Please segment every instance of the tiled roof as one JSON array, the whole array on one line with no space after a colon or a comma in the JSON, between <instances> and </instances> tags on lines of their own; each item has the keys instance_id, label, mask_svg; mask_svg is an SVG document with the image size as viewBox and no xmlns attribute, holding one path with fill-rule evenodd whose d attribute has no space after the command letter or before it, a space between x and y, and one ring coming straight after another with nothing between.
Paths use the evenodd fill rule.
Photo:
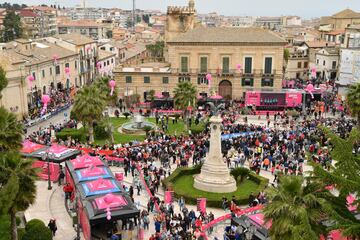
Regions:
<instances>
[{"instance_id":1,"label":"tiled roof","mask_svg":"<svg viewBox=\"0 0 360 240\"><path fill-rule=\"evenodd\" d=\"M310 48L317 48L330 47L335 46L335 43L331 42L321 41L309 41L304 43Z\"/></svg>"},{"instance_id":2,"label":"tiled roof","mask_svg":"<svg viewBox=\"0 0 360 240\"><path fill-rule=\"evenodd\" d=\"M269 31L264 29L258 28L231 28L223 27L209 28L205 28L199 27L182 34L174 39L169 41L169 43L280 43L285 44L287 43L284 39Z\"/></svg>"},{"instance_id":3,"label":"tiled roof","mask_svg":"<svg viewBox=\"0 0 360 240\"><path fill-rule=\"evenodd\" d=\"M99 49L98 52L99 56L99 60L107 59L108 58L117 55L114 53L110 52Z\"/></svg>"},{"instance_id":4,"label":"tiled roof","mask_svg":"<svg viewBox=\"0 0 360 240\"><path fill-rule=\"evenodd\" d=\"M342 11L337 13L332 16L334 18L360 18L360 13L354 11L350 9L346 9Z\"/></svg>"},{"instance_id":5,"label":"tiled roof","mask_svg":"<svg viewBox=\"0 0 360 240\"><path fill-rule=\"evenodd\" d=\"M71 33L69 34L65 34L57 35L56 38L61 39L64 41L77 45L83 45L92 43L96 42L93 39L77 33Z\"/></svg>"},{"instance_id":6,"label":"tiled roof","mask_svg":"<svg viewBox=\"0 0 360 240\"><path fill-rule=\"evenodd\" d=\"M19 14L21 17L38 17L39 15L34 12L30 10L21 10Z\"/></svg>"}]
</instances>

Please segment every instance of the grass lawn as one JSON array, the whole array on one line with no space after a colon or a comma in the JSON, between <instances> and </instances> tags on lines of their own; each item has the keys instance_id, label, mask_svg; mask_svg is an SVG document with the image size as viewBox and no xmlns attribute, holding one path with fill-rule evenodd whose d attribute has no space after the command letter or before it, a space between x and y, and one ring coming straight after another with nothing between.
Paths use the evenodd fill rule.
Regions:
<instances>
[{"instance_id":1,"label":"grass lawn","mask_svg":"<svg viewBox=\"0 0 360 240\"><path fill-rule=\"evenodd\" d=\"M217 193L205 192L197 189L193 187L194 181L193 175L184 175L178 177L173 183L173 188L177 195L190 196L194 198L199 198L203 197L209 200L221 200L224 195L227 199L231 199L234 195L236 199L243 198L247 198L251 192L258 192L259 185L254 182L250 180L244 180L240 185L239 183L236 191L231 193Z\"/></svg>"},{"instance_id":2,"label":"grass lawn","mask_svg":"<svg viewBox=\"0 0 360 240\"><path fill-rule=\"evenodd\" d=\"M114 127L114 138L115 144L123 143L127 143L133 141L141 141L145 140L145 135L136 135L126 134L118 132L118 130L123 124L131 121L133 119L129 118L127 119L123 117L118 118L111 118L111 121ZM63 129L60 134L66 137L64 138L67 139L67 136L72 136L76 139L80 139L84 142L86 138L87 131L83 128L79 129ZM173 124L171 119L170 121L169 119L168 132L170 135L174 135L187 134L185 131L185 125L182 121L178 120L178 123ZM101 145L106 143L110 143L110 139L99 139L95 138L95 143ZM156 123L155 118L146 118L147 121L154 123ZM161 128L161 122L157 127Z\"/></svg>"}]
</instances>

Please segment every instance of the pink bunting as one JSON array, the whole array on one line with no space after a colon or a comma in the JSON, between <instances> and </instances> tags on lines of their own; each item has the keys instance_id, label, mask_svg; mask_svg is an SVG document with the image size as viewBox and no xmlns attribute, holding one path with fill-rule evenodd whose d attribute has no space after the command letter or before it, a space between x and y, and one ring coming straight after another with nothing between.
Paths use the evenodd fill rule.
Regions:
<instances>
[{"instance_id":1,"label":"pink bunting","mask_svg":"<svg viewBox=\"0 0 360 240\"><path fill-rule=\"evenodd\" d=\"M43 95L42 98L43 107L41 111L41 115L45 114L47 109L47 106L48 104L51 100L49 95Z\"/></svg>"},{"instance_id":2,"label":"pink bunting","mask_svg":"<svg viewBox=\"0 0 360 240\"><path fill-rule=\"evenodd\" d=\"M109 86L111 87L110 97L111 95L112 97L113 93L116 83L114 80L110 80L109 82Z\"/></svg>"},{"instance_id":3,"label":"pink bunting","mask_svg":"<svg viewBox=\"0 0 360 240\"><path fill-rule=\"evenodd\" d=\"M208 86L210 90L211 86L212 76L210 73L206 75L206 78L208 82Z\"/></svg>"},{"instance_id":4,"label":"pink bunting","mask_svg":"<svg viewBox=\"0 0 360 240\"><path fill-rule=\"evenodd\" d=\"M33 75L29 75L27 78L29 86L30 91L32 88L32 83L35 79Z\"/></svg>"}]
</instances>

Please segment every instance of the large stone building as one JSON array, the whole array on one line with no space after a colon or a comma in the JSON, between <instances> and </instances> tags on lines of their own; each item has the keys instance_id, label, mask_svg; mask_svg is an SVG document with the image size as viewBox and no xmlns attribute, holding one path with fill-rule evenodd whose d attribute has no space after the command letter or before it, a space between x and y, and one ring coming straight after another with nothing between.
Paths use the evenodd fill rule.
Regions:
<instances>
[{"instance_id":1,"label":"large stone building","mask_svg":"<svg viewBox=\"0 0 360 240\"><path fill-rule=\"evenodd\" d=\"M136 93L145 98L150 89L172 97L172 93L178 82L185 81L191 81L197 88L199 93L203 95L209 95L210 91L214 91L226 98L233 99L240 99L248 89L280 90L283 73L283 51L286 44L284 40L273 33L263 29L247 28L195 28L167 42L168 54L168 63L164 65L142 65L119 68L115 71L116 80L121 87L120 91L124 96ZM205 77L207 73L211 73L213 77L210 89ZM241 64L241 70L236 69L236 64Z\"/></svg>"},{"instance_id":2,"label":"large stone building","mask_svg":"<svg viewBox=\"0 0 360 240\"><path fill-rule=\"evenodd\" d=\"M75 87L80 87L76 84L79 73L79 56L76 52L68 50L57 45L41 40L37 41L33 41L25 39L17 39L16 41L7 44L0 49L0 65L5 69L9 84L2 92L3 96L0 103L8 109L18 115L19 119L28 114L36 105L39 98L43 94L48 94L51 89L64 89L75 90ZM30 84L27 79L31 74L35 80ZM66 67L70 69L69 75L65 71ZM53 61L56 54L57 60Z\"/></svg>"}]
</instances>

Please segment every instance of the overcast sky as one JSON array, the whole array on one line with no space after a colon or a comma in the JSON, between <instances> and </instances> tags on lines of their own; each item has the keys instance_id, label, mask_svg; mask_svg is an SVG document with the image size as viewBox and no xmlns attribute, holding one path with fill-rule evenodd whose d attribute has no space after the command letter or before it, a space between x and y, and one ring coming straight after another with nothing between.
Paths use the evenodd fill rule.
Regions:
<instances>
[{"instance_id":1,"label":"overcast sky","mask_svg":"<svg viewBox=\"0 0 360 240\"><path fill-rule=\"evenodd\" d=\"M360 0L195 0L196 8L199 13L215 12L226 15L241 15L264 16L297 15L307 18L330 15L340 11L346 8L350 8L356 11L360 12ZM142 9L159 9L165 11L167 6L172 5L183 5L187 4L188 0L136 0L136 7ZM114 7L126 9L130 9L132 5L132 0L86 0L87 6L96 7ZM23 3L28 5L35 4L58 4L71 7L81 3L82 0L3 0L12 3Z\"/></svg>"}]
</instances>

